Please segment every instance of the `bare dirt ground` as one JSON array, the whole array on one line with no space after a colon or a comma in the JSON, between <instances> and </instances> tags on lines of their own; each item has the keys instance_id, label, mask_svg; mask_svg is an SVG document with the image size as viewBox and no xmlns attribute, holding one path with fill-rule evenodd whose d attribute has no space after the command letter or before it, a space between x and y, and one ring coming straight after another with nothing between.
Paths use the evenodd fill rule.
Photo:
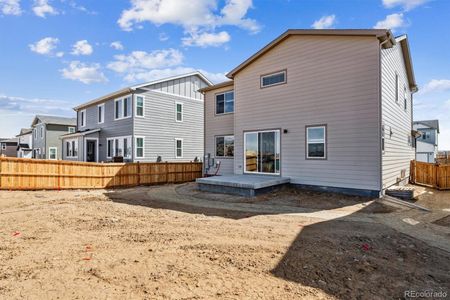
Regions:
<instances>
[{"instance_id":1,"label":"bare dirt ground","mask_svg":"<svg viewBox=\"0 0 450 300\"><path fill-rule=\"evenodd\" d=\"M285 190L251 199L197 192L191 184L113 191L0 192L0 298L5 299L127 299L209 299L213 298L232 299L373 299L402 298L405 290L448 290L450 281L450 254L423 241L397 231L382 222L385 217L399 217L401 213L369 199L294 190Z\"/></svg>"}]
</instances>

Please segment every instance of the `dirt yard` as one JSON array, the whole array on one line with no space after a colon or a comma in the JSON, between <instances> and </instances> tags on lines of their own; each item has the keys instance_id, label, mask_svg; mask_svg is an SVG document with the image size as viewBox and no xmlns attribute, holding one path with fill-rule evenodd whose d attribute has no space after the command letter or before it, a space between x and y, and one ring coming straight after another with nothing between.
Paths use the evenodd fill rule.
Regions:
<instances>
[{"instance_id":1,"label":"dirt yard","mask_svg":"<svg viewBox=\"0 0 450 300\"><path fill-rule=\"evenodd\" d=\"M301 191L286 190L250 199L197 192L191 184L114 191L0 192L0 299L156 299L309 299L384 299L403 298L405 290L448 290L450 281L450 253L392 229L381 221L391 214L396 218L401 213L369 199Z\"/></svg>"}]
</instances>

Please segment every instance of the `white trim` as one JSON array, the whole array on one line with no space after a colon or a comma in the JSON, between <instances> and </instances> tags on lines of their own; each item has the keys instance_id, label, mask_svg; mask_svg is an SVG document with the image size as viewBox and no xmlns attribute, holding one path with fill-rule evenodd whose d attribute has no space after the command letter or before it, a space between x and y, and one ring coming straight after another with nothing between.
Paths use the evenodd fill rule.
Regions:
<instances>
[{"instance_id":1,"label":"white trim","mask_svg":"<svg viewBox=\"0 0 450 300\"><path fill-rule=\"evenodd\" d=\"M144 95L139 94L135 94L134 97L134 105L135 111L134 116L138 118L145 118L145 100L146 100ZM138 103L137 100L138 97L141 97L143 99L143 103L142 107L143 113L142 115L138 115L137 112L138 107L137 104Z\"/></svg>"},{"instance_id":2,"label":"white trim","mask_svg":"<svg viewBox=\"0 0 450 300\"><path fill-rule=\"evenodd\" d=\"M99 139L97 138L87 137L83 139L84 147L84 161L87 162L87 141L90 140L95 140L96 142L96 162L98 162L99 154L98 152L99 148Z\"/></svg>"},{"instance_id":3,"label":"white trim","mask_svg":"<svg viewBox=\"0 0 450 300\"><path fill-rule=\"evenodd\" d=\"M184 120L184 103L176 101L175 104L175 121L179 123L183 122ZM178 105L181 105L181 120L178 120L178 109L177 111Z\"/></svg>"},{"instance_id":4,"label":"white trim","mask_svg":"<svg viewBox=\"0 0 450 300\"><path fill-rule=\"evenodd\" d=\"M114 99L114 121L126 119L131 118L133 114L133 110L132 108L133 106L132 95L130 94L127 95L116 99ZM116 102L120 101L122 100L122 113L122 117L119 116L117 119L116 114ZM127 99L130 99L130 103L129 103L131 108L130 111L130 115L124 117L125 109L125 101L123 101L123 100Z\"/></svg>"},{"instance_id":5,"label":"white trim","mask_svg":"<svg viewBox=\"0 0 450 300\"><path fill-rule=\"evenodd\" d=\"M166 78L160 79L161 80L152 81L134 86L131 87L131 89L136 89L144 87L150 85L152 85L164 82L193 76L197 75L198 76L211 86L213 85L213 83L205 77L202 73L198 71L195 71L190 73L178 75Z\"/></svg>"},{"instance_id":6,"label":"white trim","mask_svg":"<svg viewBox=\"0 0 450 300\"><path fill-rule=\"evenodd\" d=\"M41 124L39 128L39 132L41 139L44 139L44 128L42 124Z\"/></svg>"},{"instance_id":7,"label":"white trim","mask_svg":"<svg viewBox=\"0 0 450 300\"><path fill-rule=\"evenodd\" d=\"M71 134L76 132L76 127L72 126L68 126L68 133ZM73 132L71 132L71 130L69 129L73 128Z\"/></svg>"},{"instance_id":8,"label":"white trim","mask_svg":"<svg viewBox=\"0 0 450 300\"><path fill-rule=\"evenodd\" d=\"M308 126L307 124L306 129L306 158L309 159L314 159L323 160L327 159L327 130L326 126L318 125L320 126ZM311 157L309 155L309 150L308 148L309 144L320 144L323 142L309 142L309 133L308 129L313 129L315 128L322 128L324 133L323 141L324 147L324 155L323 157L319 157L315 156Z\"/></svg>"},{"instance_id":9,"label":"white trim","mask_svg":"<svg viewBox=\"0 0 450 300\"><path fill-rule=\"evenodd\" d=\"M67 158L73 159L74 158L78 158L79 145L78 140L77 138L73 139L70 139L64 140L63 145L63 153L66 157ZM72 147L72 142L75 142L76 144L77 151L77 155L74 155L74 150ZM69 154L71 155L67 155L67 149L69 149L70 149ZM68 143L70 144L70 148L67 148L67 142ZM64 149L64 145L66 148L66 149ZM65 150L65 153L64 151Z\"/></svg>"},{"instance_id":10,"label":"white trim","mask_svg":"<svg viewBox=\"0 0 450 300\"><path fill-rule=\"evenodd\" d=\"M58 158L58 154L57 147L49 147L49 151L48 152L49 156L49 160L57 160ZM51 158L51 150L55 150L55 158Z\"/></svg>"},{"instance_id":11,"label":"white trim","mask_svg":"<svg viewBox=\"0 0 450 300\"><path fill-rule=\"evenodd\" d=\"M106 157L110 159L116 156L115 149L115 140L124 139L130 139L130 146L133 150L133 137L130 135L126 136L122 136L112 137L107 138L106 151ZM113 156L108 156L108 142L109 140L113 140ZM129 157L127 157L123 156L124 159L133 159L133 151L132 149ZM123 150L125 150L124 148Z\"/></svg>"},{"instance_id":12,"label":"white trim","mask_svg":"<svg viewBox=\"0 0 450 300\"><path fill-rule=\"evenodd\" d=\"M268 74L261 75L260 80L260 87L263 88L274 86L282 84L285 84L287 81L287 74L286 70L281 70L283 71L280 71ZM264 85L263 83L263 79L267 77L278 75L279 74L284 74L284 81L275 83L273 84Z\"/></svg>"},{"instance_id":13,"label":"white trim","mask_svg":"<svg viewBox=\"0 0 450 300\"><path fill-rule=\"evenodd\" d=\"M184 143L183 138L175 138L175 158L183 158L184 154ZM177 141L181 141L181 156L178 156L177 153Z\"/></svg>"},{"instance_id":14,"label":"white trim","mask_svg":"<svg viewBox=\"0 0 450 300\"><path fill-rule=\"evenodd\" d=\"M102 104L97 105L97 123L99 124L103 124L105 121L105 103L100 103ZM101 122L99 122L99 111L100 107L102 108L101 111Z\"/></svg>"},{"instance_id":15,"label":"white trim","mask_svg":"<svg viewBox=\"0 0 450 300\"><path fill-rule=\"evenodd\" d=\"M158 90L155 90L149 89L146 91L158 93L160 94L167 95L174 97L177 97L188 100L196 101L200 102L204 102L204 99L199 99L186 96L172 93L162 91Z\"/></svg>"},{"instance_id":16,"label":"white trim","mask_svg":"<svg viewBox=\"0 0 450 300\"><path fill-rule=\"evenodd\" d=\"M145 158L145 136L135 136L134 141L134 156L136 159L140 159ZM143 140L143 147L142 145L143 151L143 156L139 157L137 154L137 148L138 150L137 144L137 140L138 138L142 138Z\"/></svg>"},{"instance_id":17,"label":"white trim","mask_svg":"<svg viewBox=\"0 0 450 300\"><path fill-rule=\"evenodd\" d=\"M80 110L80 113L79 111L81 118L80 128L81 127L86 127L86 123L87 119L86 114L86 109L82 109L84 110Z\"/></svg>"},{"instance_id":18,"label":"white trim","mask_svg":"<svg viewBox=\"0 0 450 300\"><path fill-rule=\"evenodd\" d=\"M281 175L281 131L278 129L274 129L272 130L268 130L254 131L244 132L244 147L243 156L244 168L243 170L244 174L251 174L272 175ZM280 156L279 159L279 168L278 172L271 173L254 171L246 171L246 135L249 134L256 134L263 133L266 132L278 132L278 143L275 144L276 152L278 152ZM276 166L274 166L274 167L276 171ZM259 135L258 138L259 140Z\"/></svg>"}]
</instances>

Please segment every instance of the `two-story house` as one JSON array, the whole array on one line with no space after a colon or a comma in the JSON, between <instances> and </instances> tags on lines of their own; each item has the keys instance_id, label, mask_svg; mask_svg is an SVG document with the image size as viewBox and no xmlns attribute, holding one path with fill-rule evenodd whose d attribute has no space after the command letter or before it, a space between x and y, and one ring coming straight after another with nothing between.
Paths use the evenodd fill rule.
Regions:
<instances>
[{"instance_id":1,"label":"two-story house","mask_svg":"<svg viewBox=\"0 0 450 300\"><path fill-rule=\"evenodd\" d=\"M439 120L425 120L423 121L414 121L414 129L420 132L421 136L416 139L416 160L423 162L434 163L438 152L438 146L439 124Z\"/></svg>"},{"instance_id":2,"label":"two-story house","mask_svg":"<svg viewBox=\"0 0 450 300\"><path fill-rule=\"evenodd\" d=\"M205 96L205 156L209 155L220 163L219 175L271 175L289 179L291 184L306 187L355 194L378 196L389 186L408 181L410 161L414 159L412 123L412 94L417 91L407 37L403 36L395 38L389 30L288 30L227 74L230 81L201 89ZM221 191L220 184L210 179L211 186L217 184L217 191ZM206 180L199 180L201 189L203 184ZM218 171L213 169L208 172L212 174Z\"/></svg>"},{"instance_id":3,"label":"two-story house","mask_svg":"<svg viewBox=\"0 0 450 300\"><path fill-rule=\"evenodd\" d=\"M0 156L13 157L17 157L17 150L18 138L13 138L9 139L2 139L0 142Z\"/></svg>"},{"instance_id":4,"label":"two-story house","mask_svg":"<svg viewBox=\"0 0 450 300\"><path fill-rule=\"evenodd\" d=\"M36 115L31 126L33 130L32 144L33 150L32 157L38 159L50 159L54 160L62 158L61 152L62 146L60 138L62 135L76 131L76 118L69 118L56 116Z\"/></svg>"},{"instance_id":5,"label":"two-story house","mask_svg":"<svg viewBox=\"0 0 450 300\"><path fill-rule=\"evenodd\" d=\"M30 128L22 128L20 132L16 137L18 138L18 142L16 152L17 150L17 157L22 158L32 158L32 141L33 137L32 136L32 131L34 131Z\"/></svg>"},{"instance_id":6,"label":"two-story house","mask_svg":"<svg viewBox=\"0 0 450 300\"><path fill-rule=\"evenodd\" d=\"M203 94L197 91L212 84L200 71L187 74L167 78L129 87L120 90L80 105L74 108L77 114L77 132L63 136L63 159L68 160L92 162L123 161L128 162L185 161L192 161L196 158L201 160L203 153L203 127L204 107Z\"/></svg>"}]
</instances>

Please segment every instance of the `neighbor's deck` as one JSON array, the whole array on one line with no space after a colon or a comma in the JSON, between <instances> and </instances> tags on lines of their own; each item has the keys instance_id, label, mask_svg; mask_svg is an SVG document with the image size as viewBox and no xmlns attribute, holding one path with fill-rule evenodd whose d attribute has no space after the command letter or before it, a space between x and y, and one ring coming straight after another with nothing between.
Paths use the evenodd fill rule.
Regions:
<instances>
[{"instance_id":1,"label":"neighbor's deck","mask_svg":"<svg viewBox=\"0 0 450 300\"><path fill-rule=\"evenodd\" d=\"M210 192L214 192L232 194L236 194L244 196L252 196L269 191L276 187L290 183L290 178L277 176L257 175L227 175L225 176L218 176L203 178L198 178L196 181L198 184L200 190Z\"/></svg>"}]
</instances>

